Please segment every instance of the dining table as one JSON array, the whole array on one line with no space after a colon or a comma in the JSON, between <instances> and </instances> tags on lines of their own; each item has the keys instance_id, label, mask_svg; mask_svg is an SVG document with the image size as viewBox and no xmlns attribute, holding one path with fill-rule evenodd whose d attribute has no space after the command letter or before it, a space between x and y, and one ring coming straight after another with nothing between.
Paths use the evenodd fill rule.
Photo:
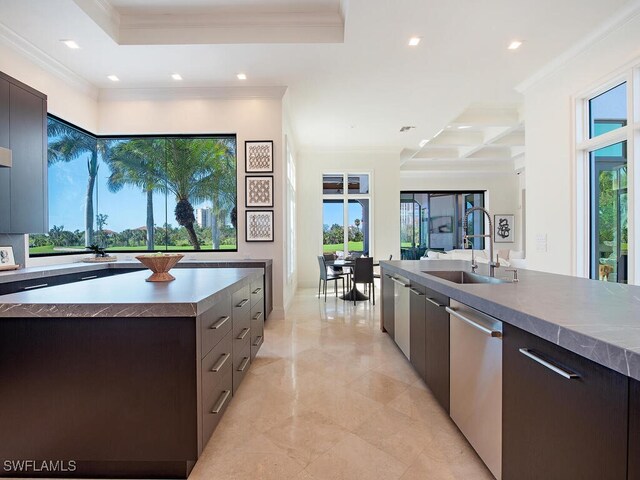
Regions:
<instances>
[{"instance_id":1,"label":"dining table","mask_svg":"<svg viewBox=\"0 0 640 480\"><path fill-rule=\"evenodd\" d=\"M341 299L351 301L364 301L370 298L358 289L356 285L354 282L348 292L340 297ZM355 269L356 259L346 259L326 260L326 265L330 267L344 267L349 268L352 272ZM373 266L375 267L380 265L379 261L374 261ZM347 277L348 284L351 284L350 278L351 272Z\"/></svg>"}]
</instances>

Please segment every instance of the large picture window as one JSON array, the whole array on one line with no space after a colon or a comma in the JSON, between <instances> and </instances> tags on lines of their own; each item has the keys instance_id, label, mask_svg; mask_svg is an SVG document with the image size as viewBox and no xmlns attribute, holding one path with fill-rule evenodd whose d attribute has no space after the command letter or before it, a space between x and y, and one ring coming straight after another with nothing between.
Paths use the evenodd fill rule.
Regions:
<instances>
[{"instance_id":1,"label":"large picture window","mask_svg":"<svg viewBox=\"0 0 640 480\"><path fill-rule=\"evenodd\" d=\"M84 252L87 246L97 245L110 251L237 250L236 219L237 160L235 136L190 136L178 135L98 137L50 115L48 123L49 205L49 235L30 235L30 255L49 255Z\"/></svg>"}]
</instances>

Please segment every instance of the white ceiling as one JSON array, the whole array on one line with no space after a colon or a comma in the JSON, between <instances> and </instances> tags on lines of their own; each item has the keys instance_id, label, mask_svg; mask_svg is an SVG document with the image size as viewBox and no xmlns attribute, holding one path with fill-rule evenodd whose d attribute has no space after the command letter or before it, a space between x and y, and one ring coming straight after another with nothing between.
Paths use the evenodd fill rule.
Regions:
<instances>
[{"instance_id":1,"label":"white ceiling","mask_svg":"<svg viewBox=\"0 0 640 480\"><path fill-rule=\"evenodd\" d=\"M431 138L461 115L471 105L518 106L522 98L513 88L584 37L632 0L455 0L304 0L109 0L17 0L0 0L0 22L65 66L99 88L193 87L230 86L289 86L293 120L299 148L385 147L415 152L421 139ZM215 15L225 10L281 13L341 11L345 19L343 43L281 43L174 45L120 45L77 5L99 1L122 15L173 12L179 7L181 16L197 13ZM525 42L518 51L507 51L507 44L517 37ZM417 49L406 46L411 35L424 37ZM70 50L59 39L75 39L82 49ZM117 74L121 80L117 85L106 79L108 74ZM185 79L178 84L169 78L176 71ZM236 79L237 72L245 72L249 79L241 83ZM403 125L417 126L405 134L398 132Z\"/></svg>"}]
</instances>

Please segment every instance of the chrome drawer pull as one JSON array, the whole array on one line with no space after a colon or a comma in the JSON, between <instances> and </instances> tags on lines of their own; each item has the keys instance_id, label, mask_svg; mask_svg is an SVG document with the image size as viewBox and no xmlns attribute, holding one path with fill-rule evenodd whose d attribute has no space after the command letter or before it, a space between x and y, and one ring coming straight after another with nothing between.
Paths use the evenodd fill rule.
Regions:
<instances>
[{"instance_id":1,"label":"chrome drawer pull","mask_svg":"<svg viewBox=\"0 0 640 480\"><path fill-rule=\"evenodd\" d=\"M262 287L258 287L257 289L252 292L252 294L258 294L262 291Z\"/></svg>"},{"instance_id":2,"label":"chrome drawer pull","mask_svg":"<svg viewBox=\"0 0 640 480\"><path fill-rule=\"evenodd\" d=\"M385 273L385 276L388 278L393 279L392 275Z\"/></svg>"},{"instance_id":3,"label":"chrome drawer pull","mask_svg":"<svg viewBox=\"0 0 640 480\"><path fill-rule=\"evenodd\" d=\"M519 352L531 359L547 368L561 376L567 379L575 379L580 377L579 375L572 372L567 371L556 366L546 361L538 356L534 354L532 350L525 348L520 348Z\"/></svg>"},{"instance_id":4,"label":"chrome drawer pull","mask_svg":"<svg viewBox=\"0 0 640 480\"><path fill-rule=\"evenodd\" d=\"M423 296L426 295L416 289L410 287L410 292L418 296Z\"/></svg>"},{"instance_id":5,"label":"chrome drawer pull","mask_svg":"<svg viewBox=\"0 0 640 480\"><path fill-rule=\"evenodd\" d=\"M258 320L262 315L262 312L258 312L252 319L254 320Z\"/></svg>"},{"instance_id":6,"label":"chrome drawer pull","mask_svg":"<svg viewBox=\"0 0 640 480\"><path fill-rule=\"evenodd\" d=\"M249 300L247 299L243 299L240 303L235 306L238 308L240 308L244 306Z\"/></svg>"},{"instance_id":7,"label":"chrome drawer pull","mask_svg":"<svg viewBox=\"0 0 640 480\"><path fill-rule=\"evenodd\" d=\"M86 280L98 278L97 274L92 276L82 277L81 280Z\"/></svg>"},{"instance_id":8,"label":"chrome drawer pull","mask_svg":"<svg viewBox=\"0 0 640 480\"><path fill-rule=\"evenodd\" d=\"M258 346L262 343L263 337L264 336L258 336L256 339L255 344L254 342L253 346Z\"/></svg>"},{"instance_id":9,"label":"chrome drawer pull","mask_svg":"<svg viewBox=\"0 0 640 480\"><path fill-rule=\"evenodd\" d=\"M434 299L429 297L425 297L427 298L425 299L434 305L438 307L446 307L446 305L445 304L441 304Z\"/></svg>"},{"instance_id":10,"label":"chrome drawer pull","mask_svg":"<svg viewBox=\"0 0 640 480\"><path fill-rule=\"evenodd\" d=\"M239 372L243 372L247 366L247 365L249 362L250 358L248 357L244 357L244 358L238 369Z\"/></svg>"},{"instance_id":11,"label":"chrome drawer pull","mask_svg":"<svg viewBox=\"0 0 640 480\"><path fill-rule=\"evenodd\" d=\"M211 414L219 414L229 397L231 393L231 391L230 390L226 390L222 392L222 393L211 412Z\"/></svg>"},{"instance_id":12,"label":"chrome drawer pull","mask_svg":"<svg viewBox=\"0 0 640 480\"><path fill-rule=\"evenodd\" d=\"M24 287L24 290L29 290L39 288L46 287L49 285L46 283L44 284L42 284L30 286Z\"/></svg>"},{"instance_id":13,"label":"chrome drawer pull","mask_svg":"<svg viewBox=\"0 0 640 480\"><path fill-rule=\"evenodd\" d=\"M406 284L398 279L394 277L390 277L392 281L393 281L404 287L409 288L410 286L410 284Z\"/></svg>"},{"instance_id":14,"label":"chrome drawer pull","mask_svg":"<svg viewBox=\"0 0 640 480\"><path fill-rule=\"evenodd\" d=\"M244 328L240 335L236 338L239 340L243 340L249 332L250 330L250 328Z\"/></svg>"},{"instance_id":15,"label":"chrome drawer pull","mask_svg":"<svg viewBox=\"0 0 640 480\"><path fill-rule=\"evenodd\" d=\"M493 330L477 323L470 319L462 315L453 309L449 307L445 307L445 310L452 315L456 317L473 327L492 337L498 338L502 338L502 332L498 330Z\"/></svg>"},{"instance_id":16,"label":"chrome drawer pull","mask_svg":"<svg viewBox=\"0 0 640 480\"><path fill-rule=\"evenodd\" d=\"M210 327L210 329L216 330L223 326L226 322L230 320L230 316L224 316L226 317L221 317L217 322Z\"/></svg>"},{"instance_id":17,"label":"chrome drawer pull","mask_svg":"<svg viewBox=\"0 0 640 480\"><path fill-rule=\"evenodd\" d=\"M211 372L215 372L215 373L219 372L221 368L225 365L231 354L225 353L220 358L216 364L215 364L211 370Z\"/></svg>"}]
</instances>

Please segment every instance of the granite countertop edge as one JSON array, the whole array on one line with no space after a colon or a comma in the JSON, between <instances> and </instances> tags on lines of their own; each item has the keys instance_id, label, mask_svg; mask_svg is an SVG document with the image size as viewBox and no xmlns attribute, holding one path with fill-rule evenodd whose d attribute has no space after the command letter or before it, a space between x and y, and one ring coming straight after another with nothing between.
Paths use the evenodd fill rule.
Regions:
<instances>
[{"instance_id":1,"label":"granite countertop edge","mask_svg":"<svg viewBox=\"0 0 640 480\"><path fill-rule=\"evenodd\" d=\"M422 272L426 268L436 270L470 270L470 263L463 261L437 261L431 263L422 261L416 265L411 265L406 261L383 261L380 266L388 272L399 274L410 280L476 309L586 358L635 380L640 380L640 315L637 316L638 328L630 327L626 336L623 325L615 326L617 335L632 343L637 338L639 348L630 348L606 337L606 331L597 325L593 325L593 331L589 333L583 332L574 327L561 325L548 316L525 313L512 306L492 300L491 293L496 286L483 285L483 290L473 289L479 285L466 285L456 284ZM520 270L521 281L517 284L510 284L519 289L518 294L522 296L522 291L527 288L527 270ZM537 277L561 277L555 274L546 274L542 272L530 272ZM640 287L624 285L630 289L637 289L640 299ZM575 277L560 276L568 279L575 278L576 281L590 281ZM486 266L481 266L480 274L485 274ZM632 305L640 312L640 303ZM583 329L588 329L590 325L582 325Z\"/></svg>"}]
</instances>

